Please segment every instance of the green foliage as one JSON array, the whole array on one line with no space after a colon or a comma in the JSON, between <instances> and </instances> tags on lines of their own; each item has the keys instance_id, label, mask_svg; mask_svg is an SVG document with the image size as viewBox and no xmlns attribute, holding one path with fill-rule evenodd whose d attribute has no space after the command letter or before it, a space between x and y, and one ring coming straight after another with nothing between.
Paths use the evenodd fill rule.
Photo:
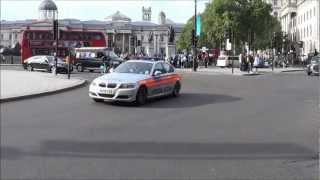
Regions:
<instances>
[{"instance_id":1,"label":"green foliage","mask_svg":"<svg viewBox=\"0 0 320 180\"><path fill-rule=\"evenodd\" d=\"M224 33L227 28L231 28L234 33L234 43L239 46L244 44L244 42L252 42L251 47L258 49L264 49L271 46L273 32L281 32L280 22L270 14L272 10L270 5L260 0L215 0L210 4L208 5L202 15L202 32L199 42L199 46L215 47L219 47L224 40L225 40ZM181 36L178 42L178 48L186 49L191 47L191 39L185 37L190 37L193 26L193 18L191 18L183 29ZM250 37L252 37L252 41L250 41Z\"/></svg>"}]
</instances>

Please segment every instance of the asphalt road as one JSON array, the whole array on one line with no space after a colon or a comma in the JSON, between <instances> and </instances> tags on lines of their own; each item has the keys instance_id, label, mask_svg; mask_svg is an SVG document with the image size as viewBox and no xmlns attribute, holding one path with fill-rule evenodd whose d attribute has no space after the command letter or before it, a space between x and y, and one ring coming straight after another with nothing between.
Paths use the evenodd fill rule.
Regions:
<instances>
[{"instance_id":1,"label":"asphalt road","mask_svg":"<svg viewBox=\"0 0 320 180\"><path fill-rule=\"evenodd\" d=\"M166 98L154 100L142 107L137 107L126 104L94 103L88 96L88 87L53 95L1 104L1 179L142 179L273 179L317 179L319 171L318 160L318 147L320 120L319 109L319 77L308 77L302 72L251 76L235 76L183 74L182 95L178 98ZM97 73L77 73L73 75L91 80L98 75Z\"/></svg>"}]
</instances>

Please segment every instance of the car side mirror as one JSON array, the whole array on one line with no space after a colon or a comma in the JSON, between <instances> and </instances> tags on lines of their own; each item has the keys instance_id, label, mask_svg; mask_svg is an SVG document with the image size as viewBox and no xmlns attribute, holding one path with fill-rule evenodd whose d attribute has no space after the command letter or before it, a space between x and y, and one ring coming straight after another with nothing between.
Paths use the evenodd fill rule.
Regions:
<instances>
[{"instance_id":1,"label":"car side mirror","mask_svg":"<svg viewBox=\"0 0 320 180\"><path fill-rule=\"evenodd\" d=\"M156 70L153 75L156 77L161 75L162 74L161 71Z\"/></svg>"}]
</instances>

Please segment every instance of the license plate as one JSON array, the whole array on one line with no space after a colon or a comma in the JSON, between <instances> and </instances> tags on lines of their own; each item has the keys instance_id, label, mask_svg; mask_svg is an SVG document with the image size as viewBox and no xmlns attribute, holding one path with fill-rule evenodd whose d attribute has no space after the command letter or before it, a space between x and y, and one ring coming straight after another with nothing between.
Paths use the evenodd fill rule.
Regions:
<instances>
[{"instance_id":1,"label":"license plate","mask_svg":"<svg viewBox=\"0 0 320 180\"><path fill-rule=\"evenodd\" d=\"M114 90L100 90L100 93L105 94L110 94L110 95L114 94L113 91Z\"/></svg>"}]
</instances>

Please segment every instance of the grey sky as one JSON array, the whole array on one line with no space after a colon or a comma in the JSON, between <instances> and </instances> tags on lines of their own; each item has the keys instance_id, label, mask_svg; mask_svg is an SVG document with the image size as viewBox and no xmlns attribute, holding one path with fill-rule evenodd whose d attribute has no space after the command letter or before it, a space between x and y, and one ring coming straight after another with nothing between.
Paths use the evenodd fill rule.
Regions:
<instances>
[{"instance_id":1,"label":"grey sky","mask_svg":"<svg viewBox=\"0 0 320 180\"><path fill-rule=\"evenodd\" d=\"M134 21L138 21L142 19L142 6L152 6L152 22L158 22L158 15L160 11L164 11L167 17L168 18L176 22L185 23L194 13L194 0L116 0L55 0L59 11L59 18L74 18L84 20L90 20L94 19L99 20L103 20L107 16L114 13L118 10L129 17ZM41 1L42 0L1 0L1 20L13 20L34 19L38 19L38 7ZM198 0L197 6L198 11L201 12L205 9L205 4L210 0Z\"/></svg>"}]
</instances>

